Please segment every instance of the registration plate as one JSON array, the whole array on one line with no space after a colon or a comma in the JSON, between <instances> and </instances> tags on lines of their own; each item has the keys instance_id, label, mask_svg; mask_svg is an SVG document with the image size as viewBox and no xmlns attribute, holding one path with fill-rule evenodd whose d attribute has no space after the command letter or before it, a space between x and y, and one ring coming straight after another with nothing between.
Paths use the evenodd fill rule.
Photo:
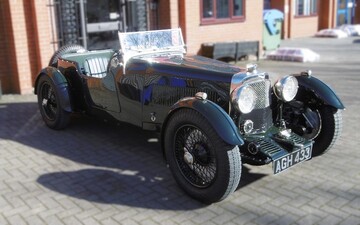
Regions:
<instances>
[{"instance_id":1,"label":"registration plate","mask_svg":"<svg viewBox=\"0 0 360 225\"><path fill-rule=\"evenodd\" d=\"M274 174L280 173L281 172L297 164L310 159L312 155L312 145L308 145L310 146L307 146L298 150L296 150L284 156L273 161L273 168Z\"/></svg>"}]
</instances>

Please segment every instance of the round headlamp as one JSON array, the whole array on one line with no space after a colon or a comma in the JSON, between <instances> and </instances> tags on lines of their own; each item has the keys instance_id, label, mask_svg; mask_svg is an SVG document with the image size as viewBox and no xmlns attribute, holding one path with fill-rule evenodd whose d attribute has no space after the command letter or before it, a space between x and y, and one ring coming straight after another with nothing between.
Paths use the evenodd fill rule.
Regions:
<instances>
[{"instance_id":1,"label":"round headlamp","mask_svg":"<svg viewBox=\"0 0 360 225\"><path fill-rule=\"evenodd\" d=\"M246 85L239 88L235 91L235 96L233 96L233 100L236 106L242 113L246 114L251 112L254 108L256 103L256 98L257 100L256 94L254 90L251 86Z\"/></svg>"},{"instance_id":2,"label":"round headlamp","mask_svg":"<svg viewBox=\"0 0 360 225\"><path fill-rule=\"evenodd\" d=\"M293 76L289 76L291 75L287 76L286 76L277 81L275 85L274 86L274 92L277 97L281 100L287 102L288 102L294 99L297 93L298 89L298 83L297 79Z\"/></svg>"}]
</instances>

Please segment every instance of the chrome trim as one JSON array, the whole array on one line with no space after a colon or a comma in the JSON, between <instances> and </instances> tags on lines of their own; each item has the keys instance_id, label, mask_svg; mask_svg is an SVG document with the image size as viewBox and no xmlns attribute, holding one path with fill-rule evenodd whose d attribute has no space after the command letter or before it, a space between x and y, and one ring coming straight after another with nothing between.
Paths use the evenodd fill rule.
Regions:
<instances>
[{"instance_id":1,"label":"chrome trim","mask_svg":"<svg viewBox=\"0 0 360 225\"><path fill-rule=\"evenodd\" d=\"M233 92L231 96L232 102L235 106L235 108L239 110L241 113L246 114L250 113L255 107L257 102L257 96L256 92L252 86L251 88L251 85L244 84L246 85L239 86L237 89L236 88ZM240 96L245 89L249 89L249 91L253 92L254 96L252 107L250 111L248 111L244 112L241 108L239 104L239 100Z\"/></svg>"},{"instance_id":2,"label":"chrome trim","mask_svg":"<svg viewBox=\"0 0 360 225\"><path fill-rule=\"evenodd\" d=\"M267 77L267 73L263 72L258 73L254 73L246 72L247 73L239 72L241 73L234 74L231 81L230 92L230 94L238 87L242 85L246 82L252 81L255 82L259 80L268 79Z\"/></svg>"},{"instance_id":3,"label":"chrome trim","mask_svg":"<svg viewBox=\"0 0 360 225\"><path fill-rule=\"evenodd\" d=\"M252 63L246 65L246 71L250 73L256 73L257 71L257 64L250 64Z\"/></svg>"},{"instance_id":4,"label":"chrome trim","mask_svg":"<svg viewBox=\"0 0 360 225\"><path fill-rule=\"evenodd\" d=\"M206 100L207 98L207 93L203 92L197 92L195 95L196 98L200 100Z\"/></svg>"},{"instance_id":5,"label":"chrome trim","mask_svg":"<svg viewBox=\"0 0 360 225\"><path fill-rule=\"evenodd\" d=\"M303 71L299 74L302 76L306 76L310 77L312 75L312 71L310 70L305 70L307 71Z\"/></svg>"},{"instance_id":6,"label":"chrome trim","mask_svg":"<svg viewBox=\"0 0 360 225\"><path fill-rule=\"evenodd\" d=\"M286 102L288 102L294 99L298 91L299 85L297 80L294 76L290 75L288 75L281 78L277 81L273 87L273 91L276 97L280 100ZM285 99L284 94L284 89L286 82L290 79L292 79L294 82L296 86L296 91L294 95L291 99Z\"/></svg>"},{"instance_id":7,"label":"chrome trim","mask_svg":"<svg viewBox=\"0 0 360 225\"><path fill-rule=\"evenodd\" d=\"M231 82L230 89L230 96L234 96L234 91L236 91L238 87L240 87L245 84L249 85L254 88L257 95L260 95L261 98L259 98L255 108L264 108L269 106L270 104L270 96L271 82L268 77L267 73L262 72L260 73L252 73L248 72L244 73L243 72L233 75ZM265 82L266 84L264 88L264 93L262 94L256 90L260 90L256 87L256 84L263 82ZM229 104L229 112L231 112L232 106L232 104ZM231 99L231 102L233 102L233 99Z\"/></svg>"},{"instance_id":8,"label":"chrome trim","mask_svg":"<svg viewBox=\"0 0 360 225\"><path fill-rule=\"evenodd\" d=\"M241 130L244 134L248 134L252 132L253 130L253 128L254 124L252 120L246 120L241 124L240 128Z\"/></svg>"}]
</instances>

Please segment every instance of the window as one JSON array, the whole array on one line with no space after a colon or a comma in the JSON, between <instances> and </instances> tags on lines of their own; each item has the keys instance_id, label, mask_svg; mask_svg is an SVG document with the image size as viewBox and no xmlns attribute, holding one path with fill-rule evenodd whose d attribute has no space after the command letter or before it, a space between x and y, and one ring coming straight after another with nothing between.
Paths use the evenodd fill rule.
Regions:
<instances>
[{"instance_id":1,"label":"window","mask_svg":"<svg viewBox=\"0 0 360 225\"><path fill-rule=\"evenodd\" d=\"M271 9L271 0L264 0L264 9L266 10L267 9Z\"/></svg>"},{"instance_id":2,"label":"window","mask_svg":"<svg viewBox=\"0 0 360 225\"><path fill-rule=\"evenodd\" d=\"M242 21L244 20L244 0L201 0L201 20L202 24L209 24L229 22Z\"/></svg>"},{"instance_id":3,"label":"window","mask_svg":"<svg viewBox=\"0 0 360 225\"><path fill-rule=\"evenodd\" d=\"M295 14L297 16L308 16L317 15L317 0L296 0L296 6L295 4L296 9Z\"/></svg>"}]
</instances>

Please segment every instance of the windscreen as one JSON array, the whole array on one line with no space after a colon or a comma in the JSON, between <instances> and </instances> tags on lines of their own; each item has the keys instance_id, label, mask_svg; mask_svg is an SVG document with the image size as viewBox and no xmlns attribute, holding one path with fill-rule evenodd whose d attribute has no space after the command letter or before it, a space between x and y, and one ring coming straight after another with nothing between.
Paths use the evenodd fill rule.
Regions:
<instances>
[{"instance_id":1,"label":"windscreen","mask_svg":"<svg viewBox=\"0 0 360 225\"><path fill-rule=\"evenodd\" d=\"M151 53L172 51L181 53L185 53L185 46L183 40L182 34L180 29L170 29L166 30L149 31L139 32L119 33L119 35L121 50L124 56L128 56L125 58L129 58L132 56Z\"/></svg>"}]
</instances>

